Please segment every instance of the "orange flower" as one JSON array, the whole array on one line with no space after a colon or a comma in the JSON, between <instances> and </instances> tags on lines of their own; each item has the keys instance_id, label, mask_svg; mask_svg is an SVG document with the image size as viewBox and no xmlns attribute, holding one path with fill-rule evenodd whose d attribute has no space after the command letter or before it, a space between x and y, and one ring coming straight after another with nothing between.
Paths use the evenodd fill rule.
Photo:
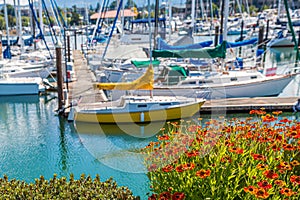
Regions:
<instances>
[{"instance_id":1,"label":"orange flower","mask_svg":"<svg viewBox=\"0 0 300 200\"><path fill-rule=\"evenodd\" d=\"M276 171L273 170L267 170L263 172L263 176L264 174L267 178L272 179L277 179L278 178L278 174L274 172Z\"/></svg>"},{"instance_id":2,"label":"orange flower","mask_svg":"<svg viewBox=\"0 0 300 200\"><path fill-rule=\"evenodd\" d=\"M210 176L210 170L206 170L202 169L196 172L196 176L197 176L201 178L205 178L209 176Z\"/></svg>"},{"instance_id":3,"label":"orange flower","mask_svg":"<svg viewBox=\"0 0 300 200\"><path fill-rule=\"evenodd\" d=\"M246 192L251 194L255 194L257 190L257 188L253 186L247 186L249 187L245 187L244 190Z\"/></svg>"},{"instance_id":4,"label":"orange flower","mask_svg":"<svg viewBox=\"0 0 300 200\"><path fill-rule=\"evenodd\" d=\"M292 190L288 188L282 188L280 191L280 193L284 195L289 197L293 195L294 194Z\"/></svg>"},{"instance_id":5,"label":"orange flower","mask_svg":"<svg viewBox=\"0 0 300 200\"><path fill-rule=\"evenodd\" d=\"M221 158L221 162L223 163L228 162L230 163L232 161L230 157L231 156L225 156Z\"/></svg>"},{"instance_id":6,"label":"orange flower","mask_svg":"<svg viewBox=\"0 0 300 200\"><path fill-rule=\"evenodd\" d=\"M258 164L256 167L257 169L262 170L266 169L268 166L269 165L263 164Z\"/></svg>"},{"instance_id":7,"label":"orange flower","mask_svg":"<svg viewBox=\"0 0 300 200\"><path fill-rule=\"evenodd\" d=\"M278 186L282 187L283 186L287 184L283 181L281 180L275 180L274 183L275 184Z\"/></svg>"},{"instance_id":8,"label":"orange flower","mask_svg":"<svg viewBox=\"0 0 300 200\"><path fill-rule=\"evenodd\" d=\"M269 197L269 195L266 190L260 188L259 190L258 188L255 194L256 198L260 198L265 199Z\"/></svg>"},{"instance_id":9,"label":"orange flower","mask_svg":"<svg viewBox=\"0 0 300 200\"><path fill-rule=\"evenodd\" d=\"M183 200L185 198L185 194L182 192L175 192L172 196L172 200Z\"/></svg>"},{"instance_id":10,"label":"orange flower","mask_svg":"<svg viewBox=\"0 0 300 200\"><path fill-rule=\"evenodd\" d=\"M185 163L187 164L183 164L183 169L186 170L191 170L195 168L195 164L193 163Z\"/></svg>"},{"instance_id":11,"label":"orange flower","mask_svg":"<svg viewBox=\"0 0 300 200\"><path fill-rule=\"evenodd\" d=\"M293 160L290 164L294 167L300 165L300 164L297 160Z\"/></svg>"},{"instance_id":12,"label":"orange flower","mask_svg":"<svg viewBox=\"0 0 300 200\"><path fill-rule=\"evenodd\" d=\"M290 178L290 180L292 183L300 185L300 176L292 175Z\"/></svg>"},{"instance_id":13,"label":"orange flower","mask_svg":"<svg viewBox=\"0 0 300 200\"><path fill-rule=\"evenodd\" d=\"M289 151L295 150L295 147L291 144L286 144L286 143L282 145L284 150Z\"/></svg>"},{"instance_id":14,"label":"orange flower","mask_svg":"<svg viewBox=\"0 0 300 200\"><path fill-rule=\"evenodd\" d=\"M240 148L234 147L232 148L230 148L229 151L230 152L238 154L242 154L244 150Z\"/></svg>"},{"instance_id":15,"label":"orange flower","mask_svg":"<svg viewBox=\"0 0 300 200\"><path fill-rule=\"evenodd\" d=\"M268 189L272 188L272 185L267 182L269 181L264 180L262 181L261 181L257 183L259 187L264 189Z\"/></svg>"}]
</instances>

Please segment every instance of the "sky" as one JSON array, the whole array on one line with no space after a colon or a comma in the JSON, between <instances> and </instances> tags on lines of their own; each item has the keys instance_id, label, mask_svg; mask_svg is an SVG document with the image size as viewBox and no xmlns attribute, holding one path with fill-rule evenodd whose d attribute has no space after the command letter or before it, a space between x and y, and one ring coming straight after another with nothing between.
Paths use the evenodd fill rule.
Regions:
<instances>
[{"instance_id":1,"label":"sky","mask_svg":"<svg viewBox=\"0 0 300 200\"><path fill-rule=\"evenodd\" d=\"M95 8L97 3L102 3L102 0L63 0L56 0L56 4L57 3L59 7L71 7L74 5L76 5L78 7L84 7L87 5L92 5L94 9ZM139 6L147 5L148 0L132 0ZM183 3L186 1L184 0L172 0L173 5L174 4L178 4ZM28 0L19 0L21 5L28 5ZM9 4L13 5L14 0L6 0L6 3ZM0 0L0 4L4 4L4 0ZM50 0L45 0L46 4L50 2ZM153 2L154 4L155 0L150 0L151 4ZM17 5L18 0L15 0L15 1ZM163 0L160 0L158 1L163 2ZM111 3L114 0L110 0ZM127 2L127 0L123 0L126 2ZM164 0L164 1L168 1L166 0Z\"/></svg>"}]
</instances>

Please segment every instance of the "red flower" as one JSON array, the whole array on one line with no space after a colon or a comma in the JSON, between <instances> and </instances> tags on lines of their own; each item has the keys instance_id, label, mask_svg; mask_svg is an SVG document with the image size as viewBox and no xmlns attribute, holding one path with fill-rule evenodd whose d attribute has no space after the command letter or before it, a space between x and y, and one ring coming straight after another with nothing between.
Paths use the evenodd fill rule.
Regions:
<instances>
[{"instance_id":1,"label":"red flower","mask_svg":"<svg viewBox=\"0 0 300 200\"><path fill-rule=\"evenodd\" d=\"M292 190L288 188L282 188L280 191L280 193L284 195L289 197L293 195L294 194Z\"/></svg>"},{"instance_id":2,"label":"red flower","mask_svg":"<svg viewBox=\"0 0 300 200\"><path fill-rule=\"evenodd\" d=\"M173 166L172 165L168 165L164 167L163 166L162 171L167 172L169 172L173 170Z\"/></svg>"},{"instance_id":3,"label":"red flower","mask_svg":"<svg viewBox=\"0 0 300 200\"><path fill-rule=\"evenodd\" d=\"M183 172L185 170L183 165L181 165L183 164L179 165L176 167L176 171L179 172Z\"/></svg>"},{"instance_id":4,"label":"red flower","mask_svg":"<svg viewBox=\"0 0 300 200\"><path fill-rule=\"evenodd\" d=\"M205 178L209 176L210 176L210 170L206 170L202 169L196 172L196 176L197 176L201 178Z\"/></svg>"},{"instance_id":5,"label":"red flower","mask_svg":"<svg viewBox=\"0 0 300 200\"><path fill-rule=\"evenodd\" d=\"M162 141L166 140L169 140L170 139L168 135L161 135L163 136L158 136L158 140Z\"/></svg>"},{"instance_id":6,"label":"red flower","mask_svg":"<svg viewBox=\"0 0 300 200\"><path fill-rule=\"evenodd\" d=\"M185 194L182 192L175 192L172 196L172 200L183 200L185 198Z\"/></svg>"},{"instance_id":7,"label":"red flower","mask_svg":"<svg viewBox=\"0 0 300 200\"><path fill-rule=\"evenodd\" d=\"M171 200L171 196L172 197L170 193L168 192L164 192L159 195L159 200Z\"/></svg>"},{"instance_id":8,"label":"red flower","mask_svg":"<svg viewBox=\"0 0 300 200\"><path fill-rule=\"evenodd\" d=\"M300 185L300 176L292 175L290 178L290 180L292 183Z\"/></svg>"},{"instance_id":9,"label":"red flower","mask_svg":"<svg viewBox=\"0 0 300 200\"><path fill-rule=\"evenodd\" d=\"M277 173L276 174L274 170L267 170L263 172L263 176L264 174L267 178L272 179L277 179L279 177Z\"/></svg>"},{"instance_id":10,"label":"red flower","mask_svg":"<svg viewBox=\"0 0 300 200\"><path fill-rule=\"evenodd\" d=\"M262 155L258 154L252 154L253 159L256 160L260 160L265 161L266 159L266 157Z\"/></svg>"},{"instance_id":11,"label":"red flower","mask_svg":"<svg viewBox=\"0 0 300 200\"><path fill-rule=\"evenodd\" d=\"M186 153L187 157L191 158L189 157L195 157L199 155L199 151L192 150L194 151L188 152Z\"/></svg>"},{"instance_id":12,"label":"red flower","mask_svg":"<svg viewBox=\"0 0 300 200\"><path fill-rule=\"evenodd\" d=\"M257 183L259 187L264 189L268 189L272 188L272 185L267 182L269 181L264 180L262 181L261 181Z\"/></svg>"},{"instance_id":13,"label":"red flower","mask_svg":"<svg viewBox=\"0 0 300 200\"><path fill-rule=\"evenodd\" d=\"M148 197L148 200L156 200L157 199L157 195L156 194L152 194L152 195Z\"/></svg>"}]
</instances>

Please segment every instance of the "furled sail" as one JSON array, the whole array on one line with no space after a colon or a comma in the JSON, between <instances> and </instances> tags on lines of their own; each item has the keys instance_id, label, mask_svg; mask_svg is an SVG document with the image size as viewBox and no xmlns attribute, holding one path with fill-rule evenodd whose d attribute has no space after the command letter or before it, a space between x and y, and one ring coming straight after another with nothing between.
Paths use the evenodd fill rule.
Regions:
<instances>
[{"instance_id":1,"label":"furled sail","mask_svg":"<svg viewBox=\"0 0 300 200\"><path fill-rule=\"evenodd\" d=\"M193 44L184 45L180 46L175 46L169 45L166 41L159 37L157 39L157 49L160 50L185 50L196 49L200 49L205 47L209 47L213 42L214 41L206 41Z\"/></svg>"},{"instance_id":2,"label":"furled sail","mask_svg":"<svg viewBox=\"0 0 300 200\"><path fill-rule=\"evenodd\" d=\"M109 90L153 90L154 76L153 66L151 65L150 65L145 73L139 78L131 82L110 83L100 83L94 84L94 88L98 89Z\"/></svg>"},{"instance_id":3,"label":"furled sail","mask_svg":"<svg viewBox=\"0 0 300 200\"><path fill-rule=\"evenodd\" d=\"M226 50L227 42L225 41L224 40L221 44L213 48L212 47L208 47L200 49L179 50L154 50L152 54L153 58L162 57L173 58L171 57L180 58L225 58L226 56Z\"/></svg>"}]
</instances>

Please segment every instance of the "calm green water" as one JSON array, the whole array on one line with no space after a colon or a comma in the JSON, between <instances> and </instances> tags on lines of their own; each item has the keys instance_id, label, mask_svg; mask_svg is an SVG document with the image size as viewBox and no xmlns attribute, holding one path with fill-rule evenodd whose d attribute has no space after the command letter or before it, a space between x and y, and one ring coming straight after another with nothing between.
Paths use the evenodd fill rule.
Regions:
<instances>
[{"instance_id":1,"label":"calm green water","mask_svg":"<svg viewBox=\"0 0 300 200\"><path fill-rule=\"evenodd\" d=\"M141 169L134 171L133 165L137 158L132 157L128 157L128 160L123 160L119 168L116 164L120 155L118 152L123 152L144 146L150 141L150 138L137 138L126 135L121 135L106 137L104 135L84 134L81 136L74 128L73 124L68 123L65 119L55 116L54 111L57 107L57 99L51 99L51 95L44 97L31 96L25 97L0 97L0 139L1 143L0 148L0 175L7 174L10 179L15 178L31 182L36 178L43 174L49 180L55 172L59 176L69 176L70 173L74 173L75 177L79 178L80 174L84 173L93 176L99 173L102 182L110 177L114 178L119 186L127 186L133 191L135 195L145 196L149 187L147 178ZM90 140L101 141L100 150L109 141L114 147L107 148L105 152L94 151L90 151L91 145L99 145L92 142L86 147ZM102 157L96 157L92 154L100 152ZM88 133L91 131L83 131ZM129 171L125 169L129 167Z\"/></svg>"}]
</instances>

